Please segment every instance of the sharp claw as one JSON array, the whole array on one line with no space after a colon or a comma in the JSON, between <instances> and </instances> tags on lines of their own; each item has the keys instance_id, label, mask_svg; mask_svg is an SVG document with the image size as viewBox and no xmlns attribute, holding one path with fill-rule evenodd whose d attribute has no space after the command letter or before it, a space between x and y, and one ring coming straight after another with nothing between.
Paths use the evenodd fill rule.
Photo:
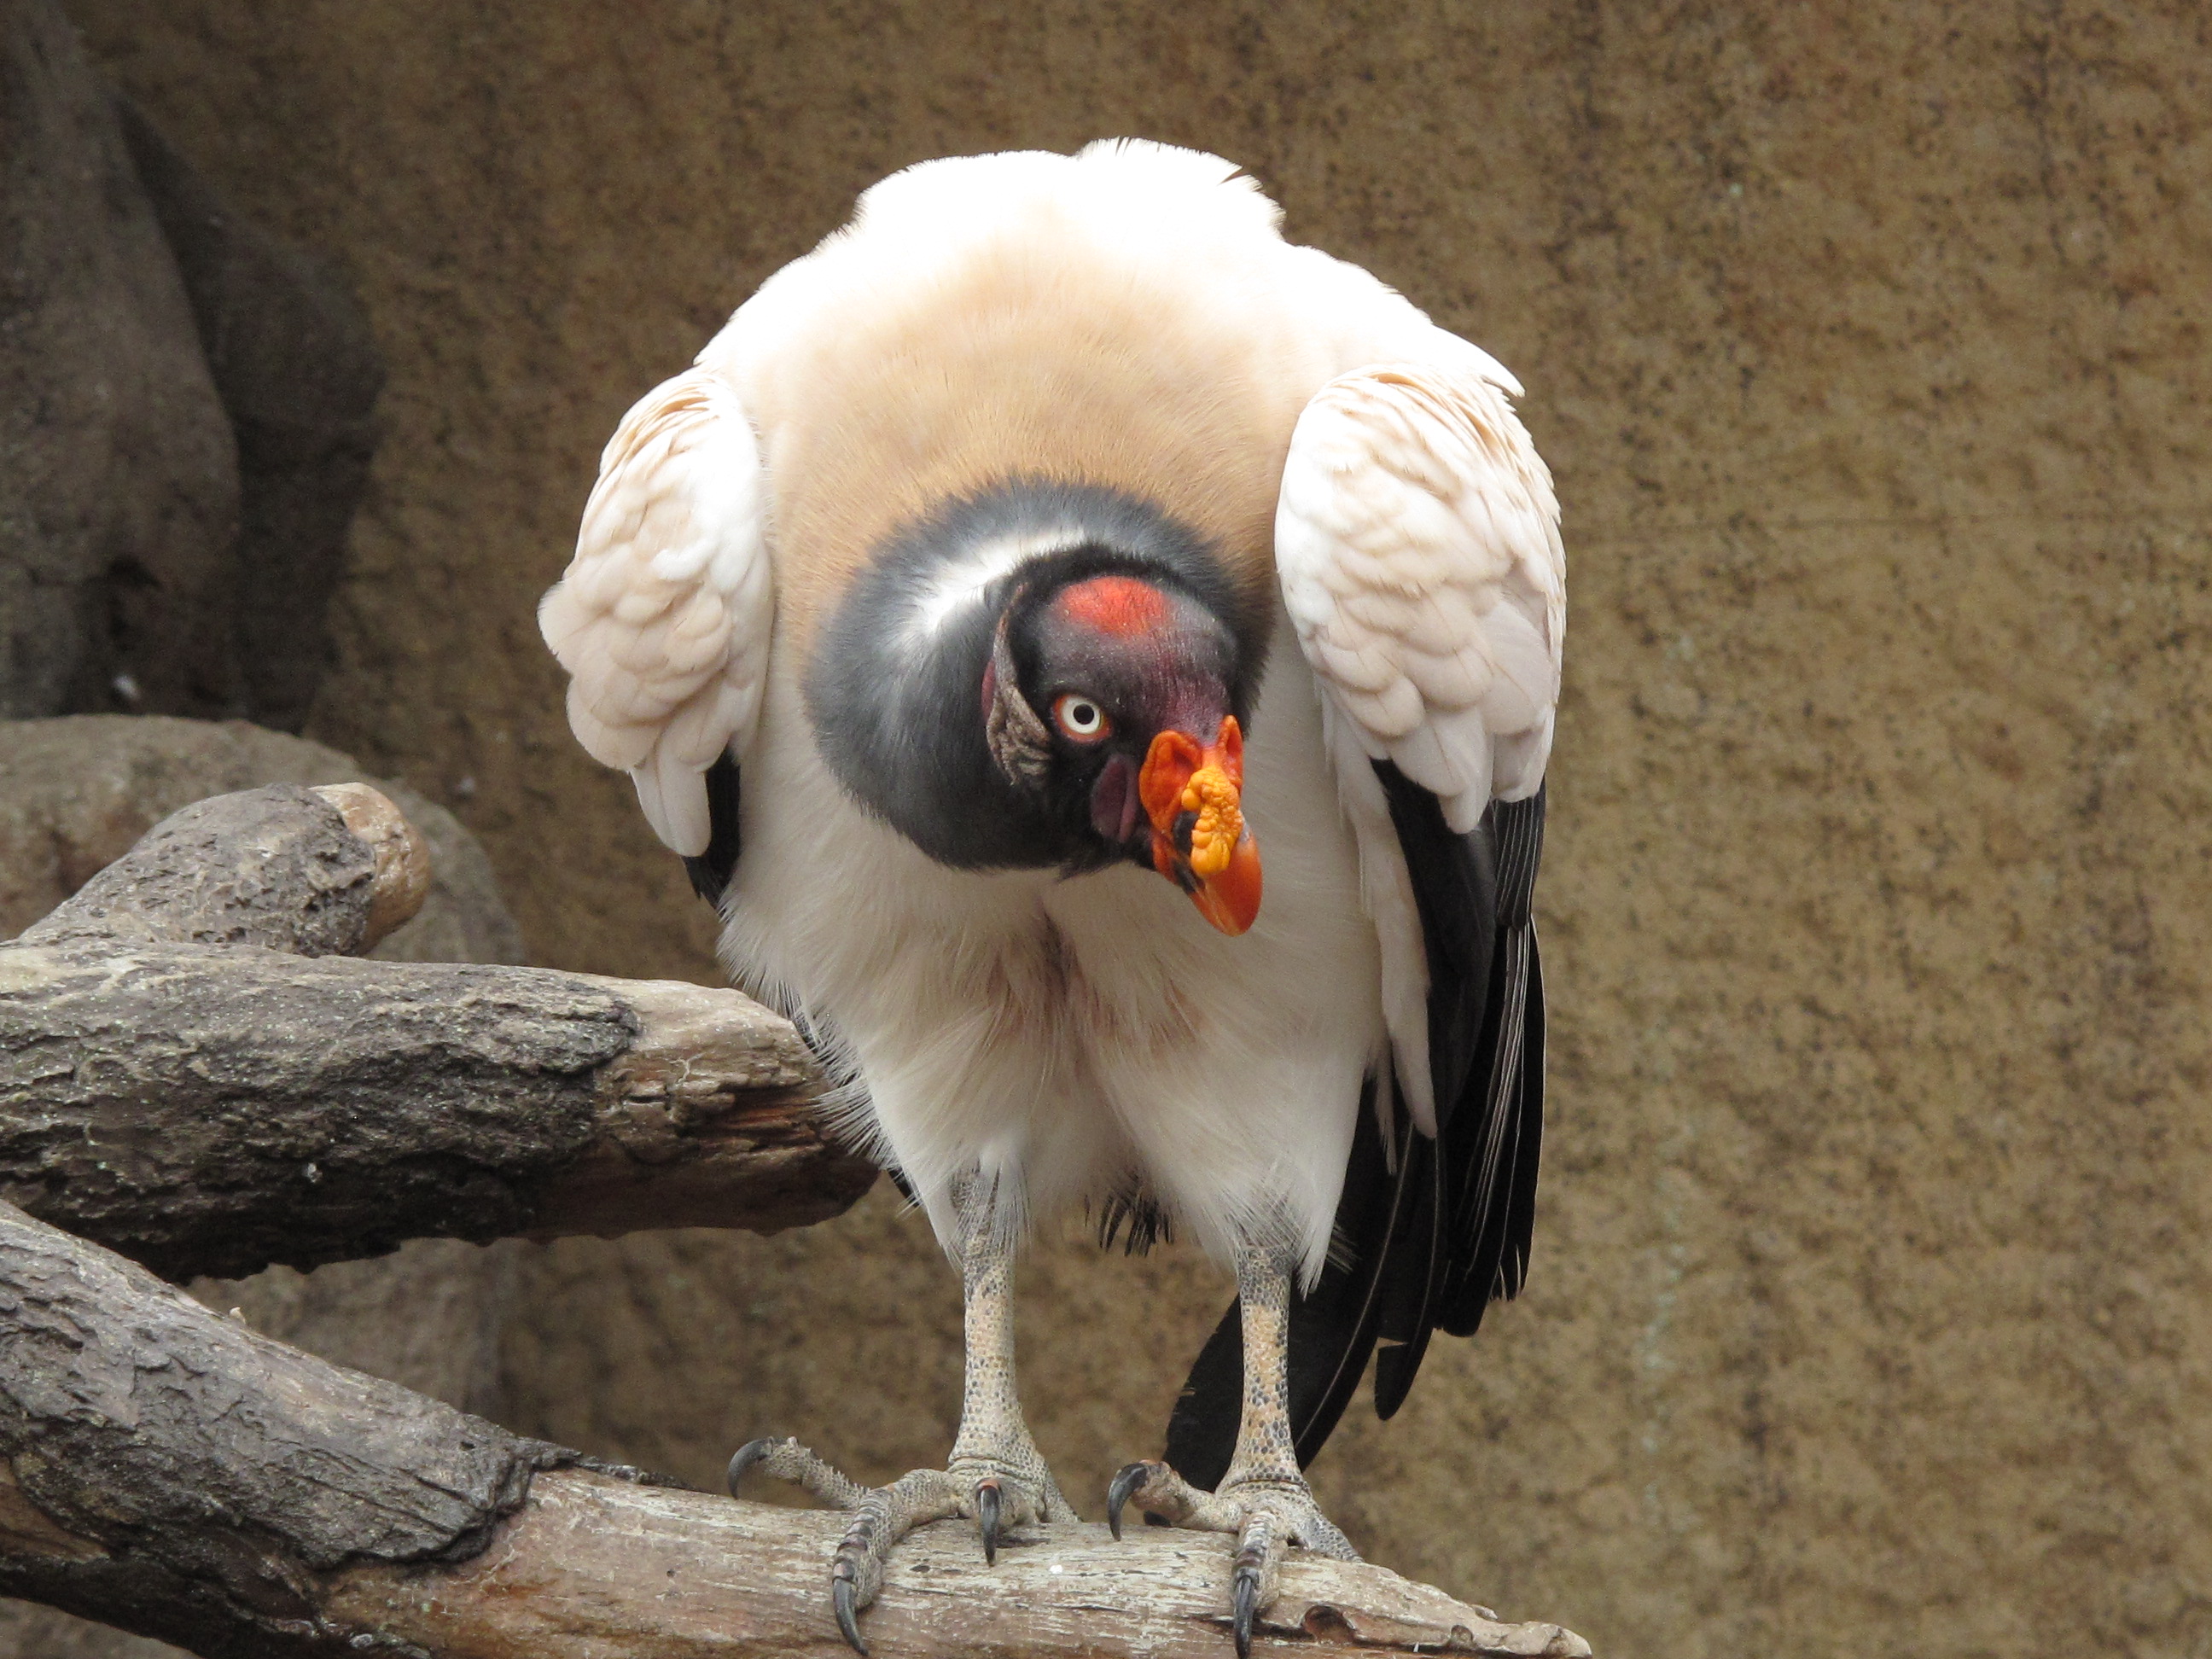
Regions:
<instances>
[{"instance_id":1,"label":"sharp claw","mask_svg":"<svg viewBox=\"0 0 2212 1659\"><path fill-rule=\"evenodd\" d=\"M1001 1491L997 1480L985 1480L977 1483L974 1495L981 1534L988 1565L994 1565L1000 1530L1001 1510Z\"/></svg>"},{"instance_id":2,"label":"sharp claw","mask_svg":"<svg viewBox=\"0 0 2212 1659\"><path fill-rule=\"evenodd\" d=\"M1115 1475L1109 1486L1108 1495L1108 1520L1112 1537L1118 1541L1122 1538L1121 1517L1123 1510L1131 1495L1144 1483L1151 1466L1146 1462L1139 1461L1125 1465Z\"/></svg>"},{"instance_id":3,"label":"sharp claw","mask_svg":"<svg viewBox=\"0 0 2212 1659\"><path fill-rule=\"evenodd\" d=\"M833 1565L832 1598L836 1619L842 1637L857 1654L866 1659L870 1650L860 1635L857 1624L856 1587L850 1562L841 1559Z\"/></svg>"},{"instance_id":4,"label":"sharp claw","mask_svg":"<svg viewBox=\"0 0 2212 1659\"><path fill-rule=\"evenodd\" d=\"M1232 1596L1234 1639L1238 1659L1249 1659L1261 1576L1261 1561L1250 1552L1240 1552L1235 1566Z\"/></svg>"},{"instance_id":5,"label":"sharp claw","mask_svg":"<svg viewBox=\"0 0 2212 1659\"><path fill-rule=\"evenodd\" d=\"M731 1459L727 1468L726 1483L732 1497L737 1497L740 1482L751 1468L767 1456L775 1443L772 1438L765 1437L753 1440L740 1447Z\"/></svg>"}]
</instances>

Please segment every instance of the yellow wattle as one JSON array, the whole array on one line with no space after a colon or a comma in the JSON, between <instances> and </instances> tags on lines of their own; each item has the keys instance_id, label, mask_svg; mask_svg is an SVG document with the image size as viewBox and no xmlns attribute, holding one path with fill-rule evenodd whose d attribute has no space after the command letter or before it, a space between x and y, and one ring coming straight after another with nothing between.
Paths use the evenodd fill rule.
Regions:
<instances>
[{"instance_id":1,"label":"yellow wattle","mask_svg":"<svg viewBox=\"0 0 2212 1659\"><path fill-rule=\"evenodd\" d=\"M1194 771L1186 784L1180 803L1183 809L1199 813L1191 837L1190 868L1201 879L1218 875L1228 868L1234 848L1244 832L1238 787L1221 768L1208 765Z\"/></svg>"}]
</instances>

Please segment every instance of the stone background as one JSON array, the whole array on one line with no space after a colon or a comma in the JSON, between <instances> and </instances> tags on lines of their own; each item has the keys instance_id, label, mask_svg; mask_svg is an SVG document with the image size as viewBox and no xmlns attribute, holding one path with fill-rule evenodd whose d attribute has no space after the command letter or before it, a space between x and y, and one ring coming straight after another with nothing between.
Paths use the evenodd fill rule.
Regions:
<instances>
[{"instance_id":1,"label":"stone background","mask_svg":"<svg viewBox=\"0 0 2212 1659\"><path fill-rule=\"evenodd\" d=\"M573 747L531 608L562 566L599 447L631 398L686 360L749 288L838 222L857 188L921 156L1133 131L1234 155L1285 201L1293 234L1366 263L1517 370L1568 512L1572 628L1542 905L1556 1030L1549 1157L1532 1288L1474 1344L1441 1346L1397 1421L1350 1420L1316 1470L1324 1501L1373 1556L1516 1616L1559 1617L1614 1655L2212 1655L2212 1123L2205 1112L2207 465L2205 322L2212 313L2212 13L2199 5L1826 0L1785 8L1551 0L1510 5L684 3L680 0L72 0L94 56L241 211L338 264L358 287L389 368L380 447L337 615L339 658L307 730L450 806L484 842L536 960L609 972L711 977L708 921L613 779ZM692 1234L530 1252L507 1345L507 1417L519 1427L707 1480L735 1443L764 1428L802 1432L866 1475L942 1456L957 1401L955 1287L919 1227L880 1194L840 1224L768 1242ZM1180 1369L1226 1292L1204 1264L1172 1253L1135 1266L1054 1246L1026 1278L1024 1383L1042 1444L1078 1494L1156 1443Z\"/></svg>"}]
</instances>

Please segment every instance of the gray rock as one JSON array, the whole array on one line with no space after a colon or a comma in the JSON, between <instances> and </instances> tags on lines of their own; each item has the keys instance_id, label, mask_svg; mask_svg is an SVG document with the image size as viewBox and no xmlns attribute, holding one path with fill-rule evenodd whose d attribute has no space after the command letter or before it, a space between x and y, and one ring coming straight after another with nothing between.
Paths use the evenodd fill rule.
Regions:
<instances>
[{"instance_id":1,"label":"gray rock","mask_svg":"<svg viewBox=\"0 0 2212 1659\"><path fill-rule=\"evenodd\" d=\"M180 270L210 372L234 428L240 480L237 603L233 619L246 715L261 726L297 732L332 654L326 613L343 570L348 526L365 487L377 432L373 412L385 371L365 314L343 277L321 260L239 217L133 104L118 99L123 130L138 173Z\"/></svg>"},{"instance_id":2,"label":"gray rock","mask_svg":"<svg viewBox=\"0 0 2212 1659\"><path fill-rule=\"evenodd\" d=\"M0 8L0 713L20 716L70 708L146 706L197 714L237 711L242 690L230 641L238 488L233 430L210 377L178 270L136 172L107 93L88 66L74 30L51 0L10 0Z\"/></svg>"},{"instance_id":3,"label":"gray rock","mask_svg":"<svg viewBox=\"0 0 2212 1659\"><path fill-rule=\"evenodd\" d=\"M301 726L331 654L326 614L343 568L347 528L367 483L383 367L362 310L338 275L303 251L240 219L137 109L101 84L53 0L0 3L0 715L20 717L99 710L248 718L288 731Z\"/></svg>"},{"instance_id":4,"label":"gray rock","mask_svg":"<svg viewBox=\"0 0 2212 1659\"><path fill-rule=\"evenodd\" d=\"M375 950L378 958L418 961L521 962L521 939L497 891L482 849L451 814L405 787L367 777L348 757L311 742L245 724L151 717L87 715L0 723L0 938L12 937L58 904L171 811L205 796L276 782L370 781L392 796L431 845L433 887L421 913ZM199 1280L190 1288L206 1304L323 1358L373 1373L478 1413L495 1405L501 1329L514 1275L513 1248L426 1239L377 1261L333 1264L308 1273L277 1267L243 1280ZM37 1606L0 1599L0 1659L171 1659L179 1650Z\"/></svg>"}]
</instances>

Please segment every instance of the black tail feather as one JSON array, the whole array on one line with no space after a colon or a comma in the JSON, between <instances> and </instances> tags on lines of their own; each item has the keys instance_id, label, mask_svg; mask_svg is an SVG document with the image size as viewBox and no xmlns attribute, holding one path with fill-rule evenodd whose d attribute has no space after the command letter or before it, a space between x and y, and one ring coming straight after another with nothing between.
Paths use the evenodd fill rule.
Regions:
<instances>
[{"instance_id":1,"label":"black tail feather","mask_svg":"<svg viewBox=\"0 0 2212 1659\"><path fill-rule=\"evenodd\" d=\"M1165 1460L1191 1483L1209 1491L1217 1487L1229 1468L1238 1431L1242 1395L1241 1302L1233 1299L1194 1362L1170 1415L1165 1449Z\"/></svg>"},{"instance_id":2,"label":"black tail feather","mask_svg":"<svg viewBox=\"0 0 2212 1659\"><path fill-rule=\"evenodd\" d=\"M1426 1349L1433 1303L1444 1273L1445 1170L1436 1143L1417 1134L1412 1137L1407 1153L1406 1184L1410 1193L1401 1230L1391 1238L1386 1266L1389 1279L1377 1329L1383 1343L1376 1363L1375 1405L1378 1416L1388 1420L1401 1405Z\"/></svg>"}]
</instances>

